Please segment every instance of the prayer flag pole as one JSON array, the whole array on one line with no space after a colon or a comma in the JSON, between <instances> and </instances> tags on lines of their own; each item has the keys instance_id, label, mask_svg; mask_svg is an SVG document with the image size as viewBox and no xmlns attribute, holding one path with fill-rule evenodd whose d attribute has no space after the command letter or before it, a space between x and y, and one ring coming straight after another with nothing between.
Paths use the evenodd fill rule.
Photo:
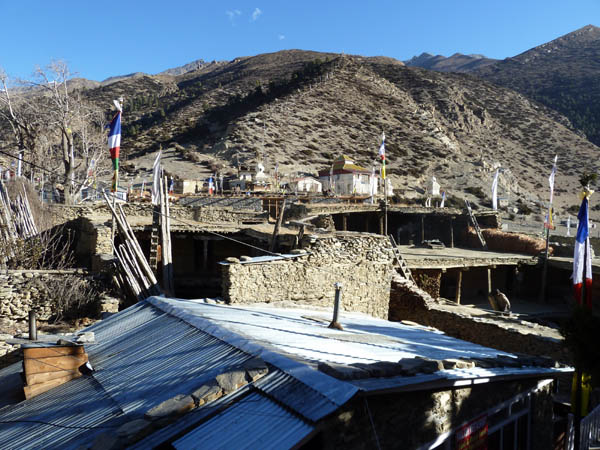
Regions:
<instances>
[{"instance_id":1,"label":"prayer flag pole","mask_svg":"<svg viewBox=\"0 0 600 450\"><path fill-rule=\"evenodd\" d=\"M546 229L545 250L545 254L542 275L542 282L539 299L541 303L545 303L546 299L547 268L549 253L549 239L550 229L553 228L552 209L554 186L554 181L556 172L558 155L556 155L551 173L549 177L550 197L548 213L544 225Z\"/></svg>"}]
</instances>

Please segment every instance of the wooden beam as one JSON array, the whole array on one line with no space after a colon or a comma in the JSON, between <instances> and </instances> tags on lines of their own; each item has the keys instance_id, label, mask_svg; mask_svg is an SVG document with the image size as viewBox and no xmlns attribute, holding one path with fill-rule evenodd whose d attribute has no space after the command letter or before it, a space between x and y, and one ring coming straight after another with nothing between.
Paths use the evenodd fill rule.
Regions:
<instances>
[{"instance_id":1,"label":"wooden beam","mask_svg":"<svg viewBox=\"0 0 600 450\"><path fill-rule=\"evenodd\" d=\"M456 289L455 300L457 304L460 304L461 294L462 283L462 279L463 271L459 269L457 277Z\"/></svg>"},{"instance_id":2,"label":"wooden beam","mask_svg":"<svg viewBox=\"0 0 600 450\"><path fill-rule=\"evenodd\" d=\"M274 229L269 249L270 252L274 252L276 247L279 230L280 227L282 222L285 209L286 202L286 198L283 199L283 200L281 209L276 223Z\"/></svg>"},{"instance_id":3,"label":"wooden beam","mask_svg":"<svg viewBox=\"0 0 600 450\"><path fill-rule=\"evenodd\" d=\"M61 371L66 370L73 370L77 369L88 361L88 356L86 352L80 355L67 355L43 358L24 358L23 362L24 368L24 372L27 374Z\"/></svg>"},{"instance_id":4,"label":"wooden beam","mask_svg":"<svg viewBox=\"0 0 600 450\"><path fill-rule=\"evenodd\" d=\"M77 377L73 374L36 384L29 386L24 386L24 390L25 398L28 399L61 385Z\"/></svg>"},{"instance_id":5,"label":"wooden beam","mask_svg":"<svg viewBox=\"0 0 600 450\"><path fill-rule=\"evenodd\" d=\"M59 346L37 347L29 347L23 348L23 352L24 358L37 358L54 357L64 355L80 355L85 353L84 347L81 345L76 346Z\"/></svg>"},{"instance_id":6,"label":"wooden beam","mask_svg":"<svg viewBox=\"0 0 600 450\"><path fill-rule=\"evenodd\" d=\"M69 377L69 379L79 378L82 375L77 368L76 370L68 370L52 372L48 372L33 374L25 374L26 384L29 386L61 378Z\"/></svg>"},{"instance_id":7,"label":"wooden beam","mask_svg":"<svg viewBox=\"0 0 600 450\"><path fill-rule=\"evenodd\" d=\"M490 295L492 291L491 271L491 269L489 266L487 269L488 288L488 295Z\"/></svg>"}]
</instances>

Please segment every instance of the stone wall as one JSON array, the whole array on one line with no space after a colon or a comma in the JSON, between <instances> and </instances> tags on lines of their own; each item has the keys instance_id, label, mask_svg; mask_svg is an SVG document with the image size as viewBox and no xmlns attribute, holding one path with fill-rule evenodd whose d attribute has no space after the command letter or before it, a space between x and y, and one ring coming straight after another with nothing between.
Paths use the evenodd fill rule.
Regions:
<instances>
[{"instance_id":1,"label":"stone wall","mask_svg":"<svg viewBox=\"0 0 600 450\"><path fill-rule=\"evenodd\" d=\"M235 258L231 264L223 266L222 281L224 299L229 303L245 303L290 301L302 305L310 305L332 307L335 295L334 283L339 282L343 284L341 309L347 311L358 311L382 318L388 318L389 293L392 270L392 256L388 241L385 237L377 235L346 233L338 233L334 236L316 238L315 236L304 237L303 246L309 253L292 260L276 261L251 264L240 264Z\"/></svg>"},{"instance_id":2,"label":"stone wall","mask_svg":"<svg viewBox=\"0 0 600 450\"><path fill-rule=\"evenodd\" d=\"M572 363L570 356L561 339L551 338L543 336L546 327L507 316L498 316L493 318L469 315L464 309L446 308L439 304L423 290L409 285L403 279L395 277L392 281L391 286L389 314L389 320L395 321L408 320L436 328L453 337L485 346L508 352L542 356L546 356L568 364Z\"/></svg>"},{"instance_id":3,"label":"stone wall","mask_svg":"<svg viewBox=\"0 0 600 450\"><path fill-rule=\"evenodd\" d=\"M28 320L28 313L33 307L37 312L38 320L47 321L54 314L52 301L48 292L50 280L54 283L68 283L74 276L85 280L89 279L81 268L71 270L11 270L0 272L0 329Z\"/></svg>"},{"instance_id":4,"label":"stone wall","mask_svg":"<svg viewBox=\"0 0 600 450\"><path fill-rule=\"evenodd\" d=\"M481 414L523 392L537 388L537 380L520 380L512 382L491 382L480 386L433 391L420 391L354 398L335 413L322 425L323 433L318 437L320 446L325 449L351 448L355 449L390 448L415 449L430 443L442 434L455 430L466 422L475 419ZM551 383L532 393L531 422L531 449L552 449L552 401L550 393Z\"/></svg>"},{"instance_id":5,"label":"stone wall","mask_svg":"<svg viewBox=\"0 0 600 450\"><path fill-rule=\"evenodd\" d=\"M172 226L178 226L177 219L190 221L215 222L230 222L239 223L243 221L255 218L259 213L253 210L237 209L233 207L222 207L209 205L203 206L190 206L170 205L170 215L173 219ZM82 217L105 216L110 216L111 212L105 203L98 203L93 205L80 205L72 206L56 205L52 206L52 212L57 216L57 223L62 223L72 221ZM126 203L122 204L125 215L129 217L152 217L153 208L150 203Z\"/></svg>"}]
</instances>

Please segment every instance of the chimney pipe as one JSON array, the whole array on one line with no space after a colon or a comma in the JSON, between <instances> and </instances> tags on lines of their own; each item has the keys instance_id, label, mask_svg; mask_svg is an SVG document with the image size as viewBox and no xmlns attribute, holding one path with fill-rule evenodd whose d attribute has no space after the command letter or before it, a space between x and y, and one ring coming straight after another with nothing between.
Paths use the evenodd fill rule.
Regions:
<instances>
[{"instance_id":1,"label":"chimney pipe","mask_svg":"<svg viewBox=\"0 0 600 450\"><path fill-rule=\"evenodd\" d=\"M336 292L335 293L335 298L333 316L333 321L329 324L328 328L332 328L340 330L344 330L340 323L339 325L338 318L339 310L341 299L342 284L338 282L334 284Z\"/></svg>"},{"instance_id":2,"label":"chimney pipe","mask_svg":"<svg viewBox=\"0 0 600 450\"><path fill-rule=\"evenodd\" d=\"M37 340L37 333L36 318L36 314L35 310L30 310L29 313L29 339L32 340Z\"/></svg>"}]
</instances>

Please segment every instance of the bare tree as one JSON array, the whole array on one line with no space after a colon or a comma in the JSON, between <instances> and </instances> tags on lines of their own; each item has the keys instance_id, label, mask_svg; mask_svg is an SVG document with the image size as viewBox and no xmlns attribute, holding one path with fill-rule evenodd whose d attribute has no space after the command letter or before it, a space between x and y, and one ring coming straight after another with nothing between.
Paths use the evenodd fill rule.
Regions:
<instances>
[{"instance_id":1,"label":"bare tree","mask_svg":"<svg viewBox=\"0 0 600 450\"><path fill-rule=\"evenodd\" d=\"M64 187L65 203L72 204L83 189L90 186L95 178L109 172L109 161L105 151L104 116L101 110L83 99L80 92L71 88L71 74L66 63L59 61L55 61L45 68L37 67L33 80L19 82L25 89L18 90L12 89L4 72L0 73L0 81L2 85L2 93L0 105L0 119L10 124L15 141L20 151L26 151L30 161L40 164L47 170L60 172L61 176L53 179Z\"/></svg>"},{"instance_id":2,"label":"bare tree","mask_svg":"<svg viewBox=\"0 0 600 450\"><path fill-rule=\"evenodd\" d=\"M22 93L16 93L13 96L13 83L9 79L5 71L0 68L0 119L9 125L19 153L26 157L33 157L37 150L43 122L35 101L29 96Z\"/></svg>"}]
</instances>

